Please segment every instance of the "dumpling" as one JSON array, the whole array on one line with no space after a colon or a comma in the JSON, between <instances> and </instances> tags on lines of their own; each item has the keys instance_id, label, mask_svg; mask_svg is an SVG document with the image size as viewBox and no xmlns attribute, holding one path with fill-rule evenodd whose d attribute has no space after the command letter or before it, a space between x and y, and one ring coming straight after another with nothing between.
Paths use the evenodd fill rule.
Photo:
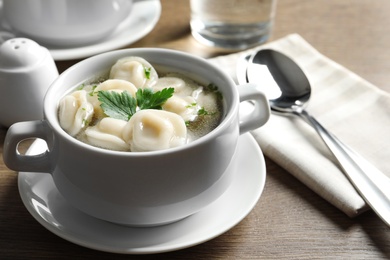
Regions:
<instances>
[{"instance_id":1,"label":"dumpling","mask_svg":"<svg viewBox=\"0 0 390 260\"><path fill-rule=\"evenodd\" d=\"M130 94L135 95L137 88L131 82L119 79L108 79L101 83L94 89L94 93L103 90L109 90L124 91L128 91Z\"/></svg>"},{"instance_id":2,"label":"dumpling","mask_svg":"<svg viewBox=\"0 0 390 260\"><path fill-rule=\"evenodd\" d=\"M61 126L66 132L72 136L76 136L79 132L89 124L94 114L94 109L92 104L88 102L87 97L88 93L84 90L80 90L68 95L61 99L59 106L59 121Z\"/></svg>"},{"instance_id":3,"label":"dumpling","mask_svg":"<svg viewBox=\"0 0 390 260\"><path fill-rule=\"evenodd\" d=\"M124 80L118 79L109 79L99 84L93 91L91 95L88 95L88 99L91 104L92 102L92 104L94 108L96 117L100 117L104 116L104 113L101 107L101 103L98 99L98 92L101 91L109 91L107 90L119 92L127 91L131 96L135 96L137 89L132 83Z\"/></svg>"},{"instance_id":4,"label":"dumpling","mask_svg":"<svg viewBox=\"0 0 390 260\"><path fill-rule=\"evenodd\" d=\"M148 110L141 110L135 113L129 121L123 131L123 139L130 144L130 149L132 152L153 151L166 149L182 145L186 143L187 129L184 120L176 114L167 111L150 109Z\"/></svg>"},{"instance_id":5,"label":"dumpling","mask_svg":"<svg viewBox=\"0 0 390 260\"><path fill-rule=\"evenodd\" d=\"M176 77L162 77L157 80L156 84L152 87L154 91L160 91L165 88L174 88L175 90L175 94L186 95L191 95L192 89L192 88L187 86L185 81L183 79Z\"/></svg>"},{"instance_id":6,"label":"dumpling","mask_svg":"<svg viewBox=\"0 0 390 260\"><path fill-rule=\"evenodd\" d=\"M121 120L107 117L102 119L98 124L92 127L88 127L85 131L86 138L90 144L95 146L112 150L129 151L130 147L122 138L122 134L123 130L127 123L126 121Z\"/></svg>"},{"instance_id":7,"label":"dumpling","mask_svg":"<svg viewBox=\"0 0 390 260\"><path fill-rule=\"evenodd\" d=\"M112 79L120 79L128 81L134 84L136 88L150 88L155 84L158 79L158 74L154 68L149 62L142 58L138 57L128 57L119 60L111 67L109 78Z\"/></svg>"},{"instance_id":8,"label":"dumpling","mask_svg":"<svg viewBox=\"0 0 390 260\"><path fill-rule=\"evenodd\" d=\"M177 114L182 117L184 121L192 121L196 119L198 111L200 108L195 99L191 96L182 97L180 96L174 95L166 101L162 107L163 110L171 112Z\"/></svg>"}]
</instances>

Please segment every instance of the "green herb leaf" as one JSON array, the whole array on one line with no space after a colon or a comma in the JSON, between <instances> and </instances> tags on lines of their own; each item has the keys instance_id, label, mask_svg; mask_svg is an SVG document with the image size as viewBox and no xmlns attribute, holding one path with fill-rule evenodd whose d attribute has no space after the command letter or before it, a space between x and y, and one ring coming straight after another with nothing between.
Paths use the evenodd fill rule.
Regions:
<instances>
[{"instance_id":1,"label":"green herb leaf","mask_svg":"<svg viewBox=\"0 0 390 260\"><path fill-rule=\"evenodd\" d=\"M162 90L157 92L153 92L151 89L145 88L147 89L138 89L137 93L136 94L137 104L138 106L141 110L146 109L162 109L162 105L172 96L174 92L174 88L165 88Z\"/></svg>"},{"instance_id":2,"label":"green herb leaf","mask_svg":"<svg viewBox=\"0 0 390 260\"><path fill-rule=\"evenodd\" d=\"M79 85L77 88L77 90L83 90L85 86L84 82L83 84Z\"/></svg>"},{"instance_id":3,"label":"green herb leaf","mask_svg":"<svg viewBox=\"0 0 390 260\"><path fill-rule=\"evenodd\" d=\"M216 97L221 100L223 99L222 93L218 90L218 86L217 86L213 83L211 83L205 88L211 92L215 93Z\"/></svg>"},{"instance_id":4,"label":"green herb leaf","mask_svg":"<svg viewBox=\"0 0 390 260\"><path fill-rule=\"evenodd\" d=\"M95 90L97 87L97 85L94 85L92 88L92 89L89 94L91 96L93 96L95 94Z\"/></svg>"},{"instance_id":5,"label":"green herb leaf","mask_svg":"<svg viewBox=\"0 0 390 260\"><path fill-rule=\"evenodd\" d=\"M195 102L193 103L192 103L186 106L186 108L191 108L196 106L198 104Z\"/></svg>"},{"instance_id":6,"label":"green herb leaf","mask_svg":"<svg viewBox=\"0 0 390 260\"><path fill-rule=\"evenodd\" d=\"M148 68L144 67L145 78L146 77L148 79L150 79L151 69L152 68Z\"/></svg>"},{"instance_id":7,"label":"green herb leaf","mask_svg":"<svg viewBox=\"0 0 390 260\"><path fill-rule=\"evenodd\" d=\"M211 91L212 92L217 92L218 90L218 85L217 87L214 83L210 83L207 87L207 89Z\"/></svg>"},{"instance_id":8,"label":"green herb leaf","mask_svg":"<svg viewBox=\"0 0 390 260\"><path fill-rule=\"evenodd\" d=\"M101 103L101 106L105 114L110 117L127 121L131 118L131 116L135 114L136 110L136 99L133 97L126 91L119 93L112 91L98 91L98 99Z\"/></svg>"},{"instance_id":9,"label":"green herb leaf","mask_svg":"<svg viewBox=\"0 0 390 260\"><path fill-rule=\"evenodd\" d=\"M208 111L203 107L201 107L198 111L197 115L198 114L200 116L214 115L217 113L215 112L210 113L209 111Z\"/></svg>"},{"instance_id":10,"label":"green herb leaf","mask_svg":"<svg viewBox=\"0 0 390 260\"><path fill-rule=\"evenodd\" d=\"M101 107L106 115L113 118L127 121L135 114L137 110L137 105L140 110L149 109L162 109L162 105L172 96L174 92L174 88L164 88L162 91L154 92L150 89L138 89L136 93L136 98L133 97L126 91L120 93L113 91L98 91L98 99L101 103Z\"/></svg>"}]
</instances>

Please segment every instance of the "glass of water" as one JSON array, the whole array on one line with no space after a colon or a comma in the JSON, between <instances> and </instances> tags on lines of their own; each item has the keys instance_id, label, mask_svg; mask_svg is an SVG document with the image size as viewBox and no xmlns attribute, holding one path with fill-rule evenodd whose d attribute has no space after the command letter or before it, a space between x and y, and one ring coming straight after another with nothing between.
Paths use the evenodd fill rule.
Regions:
<instances>
[{"instance_id":1,"label":"glass of water","mask_svg":"<svg viewBox=\"0 0 390 260\"><path fill-rule=\"evenodd\" d=\"M268 40L272 29L275 12L276 0L190 0L191 8L191 31L195 39L207 45L229 49L238 50L245 49L263 43Z\"/></svg>"}]
</instances>

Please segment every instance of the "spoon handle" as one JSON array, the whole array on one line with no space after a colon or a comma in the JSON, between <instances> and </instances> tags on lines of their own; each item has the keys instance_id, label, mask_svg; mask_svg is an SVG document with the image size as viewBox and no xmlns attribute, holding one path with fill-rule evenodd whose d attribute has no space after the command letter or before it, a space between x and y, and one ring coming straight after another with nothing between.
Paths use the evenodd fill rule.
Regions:
<instances>
[{"instance_id":1,"label":"spoon handle","mask_svg":"<svg viewBox=\"0 0 390 260\"><path fill-rule=\"evenodd\" d=\"M313 126L338 161L345 174L356 189L366 202L389 227L390 225L390 179L370 163L361 156L339 140L332 134L325 129L318 121L304 110L295 113Z\"/></svg>"}]
</instances>

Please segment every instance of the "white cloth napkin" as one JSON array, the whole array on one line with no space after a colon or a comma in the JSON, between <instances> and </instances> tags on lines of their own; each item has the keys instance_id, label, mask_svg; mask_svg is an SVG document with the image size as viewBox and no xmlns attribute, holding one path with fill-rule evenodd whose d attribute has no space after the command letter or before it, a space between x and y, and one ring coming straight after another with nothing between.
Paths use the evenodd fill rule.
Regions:
<instances>
[{"instance_id":1,"label":"white cloth napkin","mask_svg":"<svg viewBox=\"0 0 390 260\"><path fill-rule=\"evenodd\" d=\"M384 92L350 71L319 53L299 35L293 34L257 48L270 48L278 50L294 59L307 75L312 87L312 98L307 109L318 121L343 142L359 153L390 178L390 119L390 93ZM328 149L314 130L300 118L272 115L269 122L264 126L252 132L265 154L318 194L351 217L355 216L369 208L339 168ZM236 72L236 64L243 52L210 59L210 61L223 68L237 81ZM250 50L243 53L254 51Z\"/></svg>"}]
</instances>

